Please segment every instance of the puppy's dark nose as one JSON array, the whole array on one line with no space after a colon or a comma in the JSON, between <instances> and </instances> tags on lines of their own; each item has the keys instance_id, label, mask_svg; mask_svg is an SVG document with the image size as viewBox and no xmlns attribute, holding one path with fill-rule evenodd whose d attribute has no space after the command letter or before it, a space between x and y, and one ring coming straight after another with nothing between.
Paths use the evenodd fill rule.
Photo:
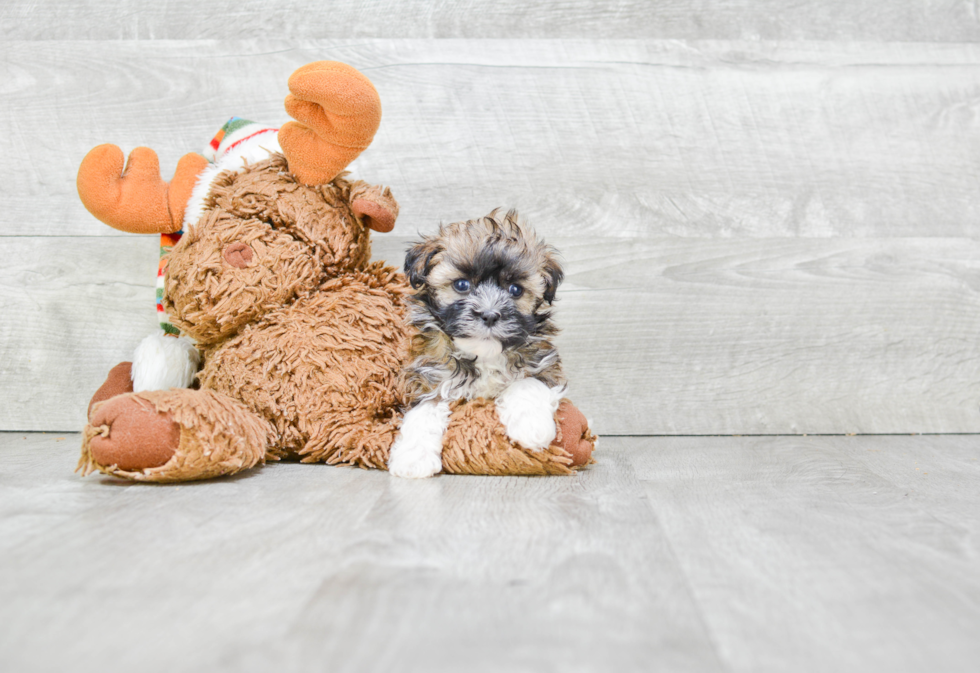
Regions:
<instances>
[{"instance_id":1,"label":"puppy's dark nose","mask_svg":"<svg viewBox=\"0 0 980 673\"><path fill-rule=\"evenodd\" d=\"M493 311L489 311L485 312L480 312L479 314L481 318L487 327L491 327L497 322L500 317L500 313Z\"/></svg>"}]
</instances>

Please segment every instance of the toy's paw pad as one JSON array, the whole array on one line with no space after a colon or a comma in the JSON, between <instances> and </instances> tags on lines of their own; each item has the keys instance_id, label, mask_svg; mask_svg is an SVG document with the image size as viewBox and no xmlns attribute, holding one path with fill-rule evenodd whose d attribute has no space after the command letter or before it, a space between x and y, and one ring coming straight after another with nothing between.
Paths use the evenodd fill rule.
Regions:
<instances>
[{"instance_id":1,"label":"toy's paw pad","mask_svg":"<svg viewBox=\"0 0 980 673\"><path fill-rule=\"evenodd\" d=\"M102 428L102 433L93 437L90 444L93 459L99 464L105 466L115 465L124 470L136 470L158 467L167 463L178 449L181 430L169 412L158 412L150 402L131 393L114 397L94 407L90 424L95 428Z\"/></svg>"},{"instance_id":2,"label":"toy's paw pad","mask_svg":"<svg viewBox=\"0 0 980 673\"><path fill-rule=\"evenodd\" d=\"M392 455L387 468L391 474L403 478L427 478L439 473L442 469L441 455L425 452L403 452Z\"/></svg>"},{"instance_id":3,"label":"toy's paw pad","mask_svg":"<svg viewBox=\"0 0 980 673\"><path fill-rule=\"evenodd\" d=\"M388 208L384 205L367 199L355 199L351 205L354 212L368 228L381 233L386 233L391 231L394 226L397 213Z\"/></svg>"},{"instance_id":4,"label":"toy's paw pad","mask_svg":"<svg viewBox=\"0 0 980 673\"><path fill-rule=\"evenodd\" d=\"M557 413L558 422L561 428L562 434L561 446L572 458L572 466L582 466L588 464L595 447L596 438L592 434L590 442L590 424L582 413L568 400L562 402Z\"/></svg>"},{"instance_id":5,"label":"toy's paw pad","mask_svg":"<svg viewBox=\"0 0 980 673\"><path fill-rule=\"evenodd\" d=\"M512 384L496 401L497 414L505 428L507 436L522 447L534 451L539 451L548 447L555 438L557 431L554 416L559 404L564 388L549 388L543 383L535 379L523 379Z\"/></svg>"}]
</instances>

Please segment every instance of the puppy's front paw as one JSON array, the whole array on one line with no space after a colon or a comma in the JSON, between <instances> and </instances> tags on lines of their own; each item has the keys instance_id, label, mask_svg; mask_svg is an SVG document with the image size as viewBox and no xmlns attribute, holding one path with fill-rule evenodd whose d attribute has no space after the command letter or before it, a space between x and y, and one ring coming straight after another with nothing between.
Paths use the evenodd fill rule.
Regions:
<instances>
[{"instance_id":1,"label":"puppy's front paw","mask_svg":"<svg viewBox=\"0 0 980 673\"><path fill-rule=\"evenodd\" d=\"M421 404L407 412L403 420L399 435L392 446L388 462L388 469L391 474L405 478L429 478L442 470L442 438L447 426L450 413L449 404L441 400L438 404L431 402Z\"/></svg>"},{"instance_id":2,"label":"puppy's front paw","mask_svg":"<svg viewBox=\"0 0 980 673\"><path fill-rule=\"evenodd\" d=\"M427 478L439 473L442 469L441 456L432 453L414 452L404 452L396 454L394 452L389 460L388 469L391 474L403 478Z\"/></svg>"},{"instance_id":3,"label":"puppy's front paw","mask_svg":"<svg viewBox=\"0 0 980 673\"><path fill-rule=\"evenodd\" d=\"M535 379L523 379L511 385L496 401L497 414L506 430L507 436L524 448L534 451L539 451L548 447L556 437L556 427L554 416L565 388L549 388L543 383Z\"/></svg>"},{"instance_id":4,"label":"puppy's front paw","mask_svg":"<svg viewBox=\"0 0 980 673\"><path fill-rule=\"evenodd\" d=\"M539 451L547 448L556 437L556 427L553 417L549 415L544 416L527 413L523 416L504 423L508 437L524 448L534 451Z\"/></svg>"}]
</instances>

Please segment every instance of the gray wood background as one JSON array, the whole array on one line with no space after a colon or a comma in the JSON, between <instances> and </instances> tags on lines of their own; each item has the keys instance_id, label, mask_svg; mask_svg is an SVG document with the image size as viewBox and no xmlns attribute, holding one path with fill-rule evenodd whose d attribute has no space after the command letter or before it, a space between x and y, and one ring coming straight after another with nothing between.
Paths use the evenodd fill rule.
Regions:
<instances>
[{"instance_id":1,"label":"gray wood background","mask_svg":"<svg viewBox=\"0 0 980 673\"><path fill-rule=\"evenodd\" d=\"M413 2L283 3L162 1L113 3L6 0L0 9L0 182L6 188L0 219L0 430L77 430L92 391L154 325L153 290L157 240L116 233L87 214L74 193L75 170L88 149L103 142L155 148L168 178L181 154L199 149L231 114L279 124L288 74L304 62L326 58L346 61L368 73L382 95L385 118L374 145L351 167L358 177L390 185L403 207L394 233L376 238L376 256L399 264L406 241L442 222L482 215L495 206L515 206L565 254L568 281L559 293L563 351L576 401L604 434L712 434L980 432L980 246L976 219L980 216L980 19L976 3L932 1L715 2Z\"/></svg>"}]
</instances>

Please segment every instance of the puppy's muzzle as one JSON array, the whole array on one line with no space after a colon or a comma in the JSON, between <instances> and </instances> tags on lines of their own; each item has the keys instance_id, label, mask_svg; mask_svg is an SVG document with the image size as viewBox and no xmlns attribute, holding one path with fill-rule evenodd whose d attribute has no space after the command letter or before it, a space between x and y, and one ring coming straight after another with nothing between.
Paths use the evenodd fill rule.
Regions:
<instances>
[{"instance_id":1,"label":"puppy's muzzle","mask_svg":"<svg viewBox=\"0 0 980 673\"><path fill-rule=\"evenodd\" d=\"M489 328L494 326L502 315L497 311L478 311L478 315L485 325L485 326Z\"/></svg>"}]
</instances>

